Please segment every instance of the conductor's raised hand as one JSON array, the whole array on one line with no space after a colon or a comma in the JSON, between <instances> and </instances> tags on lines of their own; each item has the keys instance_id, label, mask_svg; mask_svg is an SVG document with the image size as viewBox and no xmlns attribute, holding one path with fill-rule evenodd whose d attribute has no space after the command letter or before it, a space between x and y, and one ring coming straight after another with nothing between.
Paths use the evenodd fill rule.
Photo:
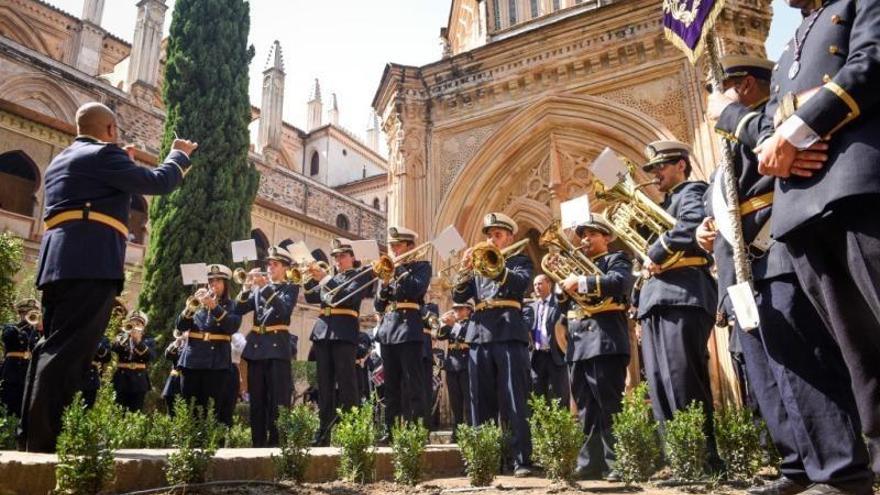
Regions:
<instances>
[{"instance_id":1,"label":"conductor's raised hand","mask_svg":"<svg viewBox=\"0 0 880 495\"><path fill-rule=\"evenodd\" d=\"M198 143L189 140L183 139L178 138L173 141L171 149L181 151L189 157L198 147Z\"/></svg>"}]
</instances>

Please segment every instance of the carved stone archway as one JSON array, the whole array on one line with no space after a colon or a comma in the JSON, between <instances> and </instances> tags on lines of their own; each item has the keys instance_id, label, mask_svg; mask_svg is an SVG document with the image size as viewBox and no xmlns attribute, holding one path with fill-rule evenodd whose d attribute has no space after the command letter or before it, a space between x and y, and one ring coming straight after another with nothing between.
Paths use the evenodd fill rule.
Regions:
<instances>
[{"instance_id":1,"label":"carved stone archway","mask_svg":"<svg viewBox=\"0 0 880 495\"><path fill-rule=\"evenodd\" d=\"M74 96L64 87L43 74L37 73L25 73L11 77L0 84L0 98L16 103L53 117L64 122L71 123L75 121L75 117L79 104Z\"/></svg>"},{"instance_id":2,"label":"carved stone archway","mask_svg":"<svg viewBox=\"0 0 880 495\"><path fill-rule=\"evenodd\" d=\"M590 175L587 169L594 158L607 146L635 162L642 160L645 145L653 140L674 139L673 134L660 122L638 111L599 97L587 96L553 95L542 99L514 114L491 135L456 177L446 195L441 199L437 215L433 218L432 230L436 232L453 223L469 242L479 238L482 214L492 211L503 211L522 223L545 227L558 213L551 205L589 191ZM559 158L550 159L554 150ZM559 182L552 189L548 186L553 182Z\"/></svg>"}]
</instances>

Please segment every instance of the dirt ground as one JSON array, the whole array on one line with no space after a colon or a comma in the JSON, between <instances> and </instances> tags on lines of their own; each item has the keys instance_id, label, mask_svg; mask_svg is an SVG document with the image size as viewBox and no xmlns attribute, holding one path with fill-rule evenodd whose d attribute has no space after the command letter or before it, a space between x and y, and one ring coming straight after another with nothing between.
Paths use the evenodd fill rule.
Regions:
<instances>
[{"instance_id":1,"label":"dirt ground","mask_svg":"<svg viewBox=\"0 0 880 495\"><path fill-rule=\"evenodd\" d=\"M653 484L647 484L636 487L626 487L622 484L599 481L581 481L572 486L555 485L543 478L528 478L520 479L509 476L497 477L491 487L472 488L465 477L435 479L423 482L414 487L406 487L388 482L379 482L366 485L357 485L341 482L275 486L247 486L225 487L220 486L197 490L187 489L186 494L235 495L277 495L286 494L309 495L447 495L467 494L488 495L530 495L547 494L562 495L605 494L675 495L680 494L710 494L741 495L745 493L742 487L736 488L729 485L695 485L679 487L660 487ZM163 495L180 494L181 491L163 493Z\"/></svg>"}]
</instances>

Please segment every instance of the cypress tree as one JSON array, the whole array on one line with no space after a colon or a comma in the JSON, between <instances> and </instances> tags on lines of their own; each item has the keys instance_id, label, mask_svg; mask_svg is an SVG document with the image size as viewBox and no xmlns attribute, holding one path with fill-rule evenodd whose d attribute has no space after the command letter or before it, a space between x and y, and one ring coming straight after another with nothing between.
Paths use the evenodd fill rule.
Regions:
<instances>
[{"instance_id":1,"label":"cypress tree","mask_svg":"<svg viewBox=\"0 0 880 495\"><path fill-rule=\"evenodd\" d=\"M145 263L144 282L138 305L150 315L150 329L153 335L169 334L186 298L194 288L182 286L179 268L180 263L231 263L230 241L251 237L250 210L258 188L259 174L248 161L250 109L248 94L248 67L255 51L246 44L250 26L249 3L245 0L176 0L167 47L167 60L162 91L166 112L161 157L168 152L176 134L199 143L199 147L192 157L192 166L179 189L169 195L154 198L150 207L151 235Z\"/></svg>"}]
</instances>

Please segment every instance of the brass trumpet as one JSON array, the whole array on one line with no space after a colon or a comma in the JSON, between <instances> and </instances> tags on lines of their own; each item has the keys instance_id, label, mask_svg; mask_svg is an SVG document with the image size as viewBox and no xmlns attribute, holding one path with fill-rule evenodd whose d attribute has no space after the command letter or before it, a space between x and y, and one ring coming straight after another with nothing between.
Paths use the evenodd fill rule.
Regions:
<instances>
[{"instance_id":1,"label":"brass trumpet","mask_svg":"<svg viewBox=\"0 0 880 495\"><path fill-rule=\"evenodd\" d=\"M201 299L206 297L211 298L215 297L213 290L204 288L199 288L192 296L188 297L185 304L185 308L182 313L185 318L190 318L203 307Z\"/></svg>"},{"instance_id":2,"label":"brass trumpet","mask_svg":"<svg viewBox=\"0 0 880 495\"><path fill-rule=\"evenodd\" d=\"M24 319L28 325L32 326L36 326L40 323L42 319L42 315L41 311L37 310L29 310L25 315Z\"/></svg>"}]
</instances>

